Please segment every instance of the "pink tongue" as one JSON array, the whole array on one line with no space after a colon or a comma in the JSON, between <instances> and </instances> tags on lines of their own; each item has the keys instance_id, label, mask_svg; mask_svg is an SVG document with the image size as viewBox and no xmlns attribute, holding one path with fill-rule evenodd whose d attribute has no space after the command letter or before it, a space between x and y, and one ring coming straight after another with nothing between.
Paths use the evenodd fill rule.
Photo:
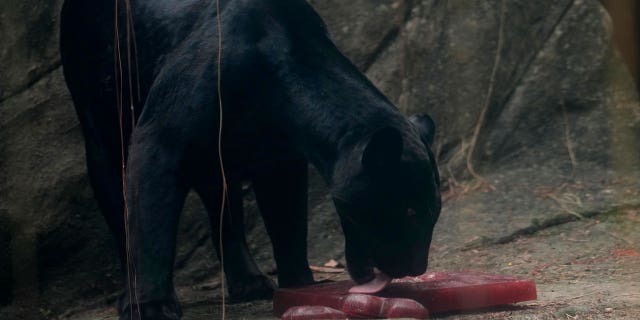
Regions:
<instances>
[{"instance_id":1,"label":"pink tongue","mask_svg":"<svg viewBox=\"0 0 640 320\"><path fill-rule=\"evenodd\" d=\"M382 290L391 282L392 278L383 273L378 273L375 278L368 282L360 285L355 286L349 289L349 293L353 293L370 294L376 293Z\"/></svg>"}]
</instances>

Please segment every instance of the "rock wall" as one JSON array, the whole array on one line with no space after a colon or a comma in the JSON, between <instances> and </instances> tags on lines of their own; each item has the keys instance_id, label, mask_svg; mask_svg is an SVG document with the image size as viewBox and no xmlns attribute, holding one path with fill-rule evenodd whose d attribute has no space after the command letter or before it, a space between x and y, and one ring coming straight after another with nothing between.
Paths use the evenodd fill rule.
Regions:
<instances>
[{"instance_id":1,"label":"rock wall","mask_svg":"<svg viewBox=\"0 0 640 320\"><path fill-rule=\"evenodd\" d=\"M640 180L624 180L640 172L638 143L640 139L640 111L633 83L612 46L609 18L597 0L489 0L485 1L385 0L309 0L324 18L337 45L405 113L427 112L435 118L438 128L435 145L447 191L445 206L435 242L461 247L479 241L496 241L557 215L603 210L631 201ZM82 136L63 80L57 48L60 0L8 0L0 3L0 187L0 303L35 301L57 312L56 305L77 304L76 298L111 297L119 284L114 248L95 203L86 176ZM190 197L181 225L177 280L181 283L197 283L211 276L217 265L210 246L206 218L196 197ZM312 179L310 253L313 262L342 255L342 242L336 218L318 177ZM247 200L251 246L265 270L273 268L268 243L251 199ZM554 190L560 197L545 197L545 190ZM13 277L6 277L7 270L13 270Z\"/></svg>"}]
</instances>

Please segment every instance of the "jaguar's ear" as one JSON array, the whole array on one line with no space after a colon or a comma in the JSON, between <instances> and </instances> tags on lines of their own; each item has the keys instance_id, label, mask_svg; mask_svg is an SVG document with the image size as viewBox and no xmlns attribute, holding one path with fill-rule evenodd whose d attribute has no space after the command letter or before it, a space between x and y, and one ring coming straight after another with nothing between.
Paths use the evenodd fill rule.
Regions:
<instances>
[{"instance_id":1,"label":"jaguar's ear","mask_svg":"<svg viewBox=\"0 0 640 320\"><path fill-rule=\"evenodd\" d=\"M414 114L409 119L413 126L417 129L420 134L422 140L429 146L431 146L433 142L435 134L435 124L432 118L426 114Z\"/></svg>"},{"instance_id":2,"label":"jaguar's ear","mask_svg":"<svg viewBox=\"0 0 640 320\"><path fill-rule=\"evenodd\" d=\"M390 127L386 127L375 132L369 141L362 155L362 166L365 171L371 173L384 172L391 168L400 162L403 146L402 135L397 129Z\"/></svg>"}]
</instances>

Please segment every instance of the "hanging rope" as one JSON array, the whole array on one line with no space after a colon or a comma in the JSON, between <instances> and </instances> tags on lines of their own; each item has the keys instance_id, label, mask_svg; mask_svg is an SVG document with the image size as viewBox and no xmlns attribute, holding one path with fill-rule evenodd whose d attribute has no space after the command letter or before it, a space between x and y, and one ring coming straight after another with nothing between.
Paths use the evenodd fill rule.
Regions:
<instances>
[{"instance_id":1,"label":"hanging rope","mask_svg":"<svg viewBox=\"0 0 640 320\"><path fill-rule=\"evenodd\" d=\"M222 182L222 196L219 223L219 245L221 272L220 271L221 283L221 295L222 299L221 318L225 320L225 306L226 302L225 297L225 278L224 259L223 236L224 211L227 198L227 181L225 173L222 152L222 138L223 118L222 95L221 81L222 79L221 75L222 71L221 67L222 57L222 27L220 9L220 0L216 0L216 15L218 42L217 59L217 84L218 106L219 113L218 134L218 158L220 167Z\"/></svg>"},{"instance_id":2,"label":"hanging rope","mask_svg":"<svg viewBox=\"0 0 640 320\"><path fill-rule=\"evenodd\" d=\"M116 81L116 98L118 114L118 120L120 144L121 172L124 225L125 231L125 240L127 283L129 306L129 318L133 320L133 307L135 302L138 318L141 319L141 315L139 307L139 302L137 294L137 280L135 266L131 258L130 241L130 233L128 215L126 161L124 123L124 101L123 84L124 80L120 41L119 22L119 1L115 0L114 11L114 69ZM133 88L132 63L132 42L133 44L133 54L136 66L136 70L137 92L138 102L141 100L137 53L137 46L136 44L130 0L124 0L125 5L127 68L131 126L131 136L135 127L135 113ZM130 283L133 282L133 291Z\"/></svg>"}]
</instances>

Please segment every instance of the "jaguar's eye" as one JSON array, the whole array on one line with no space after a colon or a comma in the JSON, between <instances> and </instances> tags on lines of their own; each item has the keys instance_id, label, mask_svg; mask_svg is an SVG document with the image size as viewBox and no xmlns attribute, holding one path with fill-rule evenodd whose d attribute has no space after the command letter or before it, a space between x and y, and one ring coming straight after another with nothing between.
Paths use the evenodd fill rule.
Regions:
<instances>
[{"instance_id":1,"label":"jaguar's eye","mask_svg":"<svg viewBox=\"0 0 640 320\"><path fill-rule=\"evenodd\" d=\"M407 211L407 216L410 217L414 217L416 215L416 211L412 208L408 208Z\"/></svg>"}]
</instances>

